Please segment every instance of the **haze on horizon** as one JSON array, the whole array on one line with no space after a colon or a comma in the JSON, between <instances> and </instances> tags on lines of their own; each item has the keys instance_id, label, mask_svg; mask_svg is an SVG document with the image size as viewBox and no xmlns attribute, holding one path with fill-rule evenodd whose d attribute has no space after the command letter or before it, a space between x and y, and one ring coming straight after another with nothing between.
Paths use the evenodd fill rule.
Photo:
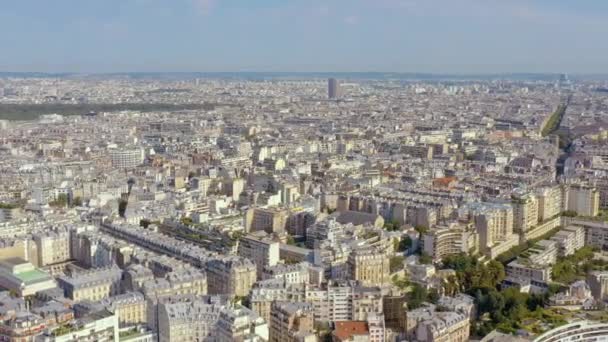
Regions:
<instances>
[{"instance_id":1,"label":"haze on horizon","mask_svg":"<svg viewBox=\"0 0 608 342\"><path fill-rule=\"evenodd\" d=\"M65 0L21 0L3 3L0 13L0 47L0 71L79 72L174 71L301 71L330 72L376 71L447 73L556 72L579 73L605 73L608 69L608 24L608 2L599 0L576 1L558 0L338 0L331 1L313 0L119 0L89 1Z\"/></svg>"}]
</instances>

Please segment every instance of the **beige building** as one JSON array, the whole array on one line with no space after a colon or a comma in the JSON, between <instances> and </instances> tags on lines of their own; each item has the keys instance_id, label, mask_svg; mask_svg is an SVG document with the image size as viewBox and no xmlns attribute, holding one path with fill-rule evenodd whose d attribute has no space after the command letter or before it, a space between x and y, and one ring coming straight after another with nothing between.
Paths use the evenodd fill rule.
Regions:
<instances>
[{"instance_id":1,"label":"beige building","mask_svg":"<svg viewBox=\"0 0 608 342\"><path fill-rule=\"evenodd\" d=\"M435 261L439 261L448 256L463 253L476 253L478 250L478 236L472 227L469 230L467 226L454 225L442 226L431 229L422 236L423 250L426 254L431 256Z\"/></svg>"},{"instance_id":2,"label":"beige building","mask_svg":"<svg viewBox=\"0 0 608 342\"><path fill-rule=\"evenodd\" d=\"M158 304L158 337L160 342L183 341L205 341L213 334L222 306L219 304L209 303L199 300L192 301L176 300L174 301L168 300Z\"/></svg>"},{"instance_id":3,"label":"beige building","mask_svg":"<svg viewBox=\"0 0 608 342\"><path fill-rule=\"evenodd\" d=\"M582 216L597 216L599 213L599 193L595 187L588 186L577 184L572 184L568 191L567 210L576 212Z\"/></svg>"},{"instance_id":4,"label":"beige building","mask_svg":"<svg viewBox=\"0 0 608 342\"><path fill-rule=\"evenodd\" d=\"M387 282L390 274L389 263L389 258L385 253L373 248L368 249L355 250L348 256L348 264L351 279L361 281L364 286L382 285L383 283Z\"/></svg>"},{"instance_id":5,"label":"beige building","mask_svg":"<svg viewBox=\"0 0 608 342\"><path fill-rule=\"evenodd\" d=\"M258 278L261 278L265 267L270 266L274 266L280 261L279 243L273 240L262 231L257 231L247 235L239 240L238 245L238 255L255 263L257 270Z\"/></svg>"},{"instance_id":6,"label":"beige building","mask_svg":"<svg viewBox=\"0 0 608 342\"><path fill-rule=\"evenodd\" d=\"M480 252L491 258L493 258L518 244L519 240L517 235L513 233L513 210L511 205L506 204L484 203L474 209L474 216L475 224L479 237L479 242Z\"/></svg>"},{"instance_id":7,"label":"beige building","mask_svg":"<svg viewBox=\"0 0 608 342\"><path fill-rule=\"evenodd\" d=\"M470 319L465 314L454 312L437 312L432 319L422 321L418 325L416 333L418 339L416 340L430 342L464 342L469 341L470 329Z\"/></svg>"},{"instance_id":8,"label":"beige building","mask_svg":"<svg viewBox=\"0 0 608 342\"><path fill-rule=\"evenodd\" d=\"M538 215L539 204L535 195L531 193L514 193L512 196L513 218L513 228L515 232L525 232L532 229L537 225L539 220Z\"/></svg>"},{"instance_id":9,"label":"beige building","mask_svg":"<svg viewBox=\"0 0 608 342\"><path fill-rule=\"evenodd\" d=\"M262 230L268 233L283 232L287 223L288 213L286 210L279 208L252 208L247 211L245 218L245 230L249 232Z\"/></svg>"},{"instance_id":10,"label":"beige building","mask_svg":"<svg viewBox=\"0 0 608 342\"><path fill-rule=\"evenodd\" d=\"M144 324L148 321L146 317L147 303L143 295L138 292L129 292L120 295L103 299L101 302L108 310L118 316L120 326L127 326Z\"/></svg>"},{"instance_id":11,"label":"beige building","mask_svg":"<svg viewBox=\"0 0 608 342\"><path fill-rule=\"evenodd\" d=\"M38 265L41 267L58 263L61 263L70 260L71 256L70 249L70 233L66 230L48 230L36 234L32 237L35 243L38 251Z\"/></svg>"},{"instance_id":12,"label":"beige building","mask_svg":"<svg viewBox=\"0 0 608 342\"><path fill-rule=\"evenodd\" d=\"M70 276L67 275L58 277L59 286L63 289L66 296L76 302L84 300L98 301L103 299L109 297L119 294L121 289L121 285L122 271L117 267L113 266L108 268L96 269L80 273L77 273Z\"/></svg>"},{"instance_id":13,"label":"beige building","mask_svg":"<svg viewBox=\"0 0 608 342\"><path fill-rule=\"evenodd\" d=\"M276 302L272 305L269 329L269 342L288 342L311 341L317 341L316 337L314 333L314 321L313 308L310 304L298 302Z\"/></svg>"},{"instance_id":14,"label":"beige building","mask_svg":"<svg viewBox=\"0 0 608 342\"><path fill-rule=\"evenodd\" d=\"M555 234L551 239L557 243L558 249L558 254L562 257L574 254L580 248L584 247L585 243L585 231L584 227L578 226L567 226Z\"/></svg>"},{"instance_id":15,"label":"beige building","mask_svg":"<svg viewBox=\"0 0 608 342\"><path fill-rule=\"evenodd\" d=\"M228 257L221 259L215 259L210 261L205 264L208 280L208 294L223 294L241 296L247 296L251 288L256 281L256 274L257 269L255 264L249 260L237 257Z\"/></svg>"},{"instance_id":16,"label":"beige building","mask_svg":"<svg viewBox=\"0 0 608 342\"><path fill-rule=\"evenodd\" d=\"M199 296L207 294L207 278L205 274L195 269L183 269L168 273L162 278L157 278L143 282L141 289L144 294L148 297L162 297L180 295L192 295Z\"/></svg>"},{"instance_id":17,"label":"beige building","mask_svg":"<svg viewBox=\"0 0 608 342\"><path fill-rule=\"evenodd\" d=\"M538 200L538 216L539 222L543 222L556 216L561 214L564 210L563 203L564 190L562 186L558 185L553 186L541 188L536 193Z\"/></svg>"}]
</instances>

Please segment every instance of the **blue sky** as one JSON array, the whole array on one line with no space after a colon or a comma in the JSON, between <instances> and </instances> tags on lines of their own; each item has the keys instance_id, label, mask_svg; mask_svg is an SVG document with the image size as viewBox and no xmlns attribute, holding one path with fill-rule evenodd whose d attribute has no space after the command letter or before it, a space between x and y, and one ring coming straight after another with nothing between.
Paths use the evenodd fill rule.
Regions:
<instances>
[{"instance_id":1,"label":"blue sky","mask_svg":"<svg viewBox=\"0 0 608 342\"><path fill-rule=\"evenodd\" d=\"M87 72L148 71L382 71L451 73L532 72L608 73L608 1L602 0L248 0L6 0L0 7L0 71Z\"/></svg>"}]
</instances>

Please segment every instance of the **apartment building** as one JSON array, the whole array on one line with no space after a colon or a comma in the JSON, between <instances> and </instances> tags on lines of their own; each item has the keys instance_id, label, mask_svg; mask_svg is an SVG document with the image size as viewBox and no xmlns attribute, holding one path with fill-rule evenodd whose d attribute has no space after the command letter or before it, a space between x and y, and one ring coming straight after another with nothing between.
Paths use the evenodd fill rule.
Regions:
<instances>
[{"instance_id":1,"label":"apartment building","mask_svg":"<svg viewBox=\"0 0 608 342\"><path fill-rule=\"evenodd\" d=\"M207 273L208 285L208 294L223 294L241 296L246 296L257 279L257 267L252 261L245 259L234 257L227 257L219 259L214 259L209 261L204 265Z\"/></svg>"},{"instance_id":2,"label":"apartment building","mask_svg":"<svg viewBox=\"0 0 608 342\"><path fill-rule=\"evenodd\" d=\"M96 301L119 294L121 290L121 286L122 270L115 266L106 268L94 269L80 273L75 273L71 275L66 275L58 277L58 284L63 289L66 296L75 301L89 300Z\"/></svg>"},{"instance_id":3,"label":"apartment building","mask_svg":"<svg viewBox=\"0 0 608 342\"><path fill-rule=\"evenodd\" d=\"M374 248L353 250L348 257L348 265L350 272L350 279L358 281L367 286L381 285L387 281L390 274L389 262L390 258L383 252Z\"/></svg>"},{"instance_id":4,"label":"apartment building","mask_svg":"<svg viewBox=\"0 0 608 342\"><path fill-rule=\"evenodd\" d=\"M147 303L144 297L144 295L138 292L127 292L129 293L122 294L112 297L102 299L100 304L107 308L109 311L117 315L120 326L135 326L147 323Z\"/></svg>"},{"instance_id":5,"label":"apartment building","mask_svg":"<svg viewBox=\"0 0 608 342\"><path fill-rule=\"evenodd\" d=\"M314 333L314 320L313 307L311 304L299 302L282 302L278 301L273 303L271 313L269 328L269 342L288 342L311 341L316 341L316 336Z\"/></svg>"},{"instance_id":6,"label":"apartment building","mask_svg":"<svg viewBox=\"0 0 608 342\"><path fill-rule=\"evenodd\" d=\"M513 209L513 229L515 232L522 233L532 229L538 224L539 218L538 212L539 204L537 198L533 193L520 191L522 192L514 192L512 195L511 202Z\"/></svg>"},{"instance_id":7,"label":"apartment building","mask_svg":"<svg viewBox=\"0 0 608 342\"><path fill-rule=\"evenodd\" d=\"M279 233L285 230L288 214L286 210L279 208L253 208L248 210L245 216L245 231L250 232L262 230L268 233Z\"/></svg>"},{"instance_id":8,"label":"apartment building","mask_svg":"<svg viewBox=\"0 0 608 342\"><path fill-rule=\"evenodd\" d=\"M273 241L271 237L267 235L264 231L258 231L248 234L239 240L237 249L238 255L246 259L250 260L256 265L258 278L262 278L264 268L277 265L280 260L279 246L279 242Z\"/></svg>"},{"instance_id":9,"label":"apartment building","mask_svg":"<svg viewBox=\"0 0 608 342\"><path fill-rule=\"evenodd\" d=\"M557 242L558 252L559 257L563 257L574 254L577 250L585 246L585 231L584 227L571 225L564 228L559 231L553 236L552 235L551 240Z\"/></svg>"},{"instance_id":10,"label":"apartment building","mask_svg":"<svg viewBox=\"0 0 608 342\"><path fill-rule=\"evenodd\" d=\"M568 193L567 206L566 210L573 211L582 216L597 216L599 212L599 193L595 187L579 184L574 184L569 187Z\"/></svg>"}]
</instances>

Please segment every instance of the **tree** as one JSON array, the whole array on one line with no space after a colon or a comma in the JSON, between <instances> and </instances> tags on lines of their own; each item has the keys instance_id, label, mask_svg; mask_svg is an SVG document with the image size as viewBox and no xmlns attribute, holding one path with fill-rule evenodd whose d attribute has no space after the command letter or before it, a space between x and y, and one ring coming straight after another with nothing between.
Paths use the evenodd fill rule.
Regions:
<instances>
[{"instance_id":1,"label":"tree","mask_svg":"<svg viewBox=\"0 0 608 342\"><path fill-rule=\"evenodd\" d=\"M433 288L432 288L428 291L427 296L427 301L431 303L436 304L439 300L441 296L440 295L437 289Z\"/></svg>"},{"instance_id":2,"label":"tree","mask_svg":"<svg viewBox=\"0 0 608 342\"><path fill-rule=\"evenodd\" d=\"M422 252L419 258L419 262L422 264L432 264L433 260L431 256L424 252Z\"/></svg>"},{"instance_id":3,"label":"tree","mask_svg":"<svg viewBox=\"0 0 608 342\"><path fill-rule=\"evenodd\" d=\"M412 287L412 291L408 294L408 298L407 305L409 310L413 310L420 307L426 300L428 296L427 289L418 284L414 284Z\"/></svg>"},{"instance_id":4,"label":"tree","mask_svg":"<svg viewBox=\"0 0 608 342\"><path fill-rule=\"evenodd\" d=\"M391 273L393 273L402 270L404 266L404 257L402 256L394 256L389 259L389 268Z\"/></svg>"},{"instance_id":5,"label":"tree","mask_svg":"<svg viewBox=\"0 0 608 342\"><path fill-rule=\"evenodd\" d=\"M74 206L82 206L83 203L82 198L77 196L73 199L72 204Z\"/></svg>"},{"instance_id":6,"label":"tree","mask_svg":"<svg viewBox=\"0 0 608 342\"><path fill-rule=\"evenodd\" d=\"M483 267L484 271L482 274L481 284L487 287L493 287L502 282L506 276L503 264L495 260L491 260L488 264Z\"/></svg>"},{"instance_id":7,"label":"tree","mask_svg":"<svg viewBox=\"0 0 608 342\"><path fill-rule=\"evenodd\" d=\"M151 223L151 221L147 219L143 219L139 221L141 222L140 223L139 225L144 228L148 228L148 227Z\"/></svg>"},{"instance_id":8,"label":"tree","mask_svg":"<svg viewBox=\"0 0 608 342\"><path fill-rule=\"evenodd\" d=\"M413 243L412 239L408 236L407 235L401 239L398 246L397 251L405 251L411 248L413 244Z\"/></svg>"},{"instance_id":9,"label":"tree","mask_svg":"<svg viewBox=\"0 0 608 342\"><path fill-rule=\"evenodd\" d=\"M398 221L393 219L393 220L386 221L384 224L384 229L388 231L397 231L399 230L401 225L400 224Z\"/></svg>"},{"instance_id":10,"label":"tree","mask_svg":"<svg viewBox=\"0 0 608 342\"><path fill-rule=\"evenodd\" d=\"M404 276L405 277L399 277L398 275L394 275L391 280L394 285L403 291L407 289L408 288L410 284L408 279Z\"/></svg>"},{"instance_id":11,"label":"tree","mask_svg":"<svg viewBox=\"0 0 608 342\"><path fill-rule=\"evenodd\" d=\"M192 225L193 223L193 222L192 218L183 216L180 220L181 223L185 225Z\"/></svg>"},{"instance_id":12,"label":"tree","mask_svg":"<svg viewBox=\"0 0 608 342\"><path fill-rule=\"evenodd\" d=\"M48 204L54 207L66 207L68 204L68 198L67 194L59 194L55 200L51 202Z\"/></svg>"},{"instance_id":13,"label":"tree","mask_svg":"<svg viewBox=\"0 0 608 342\"><path fill-rule=\"evenodd\" d=\"M429 228L425 226L421 225L418 225L413 228L420 234L418 235L422 235L427 232L428 232Z\"/></svg>"},{"instance_id":14,"label":"tree","mask_svg":"<svg viewBox=\"0 0 608 342\"><path fill-rule=\"evenodd\" d=\"M124 217L126 209L128 203L125 199L119 201L118 211L120 216L123 217Z\"/></svg>"}]
</instances>

